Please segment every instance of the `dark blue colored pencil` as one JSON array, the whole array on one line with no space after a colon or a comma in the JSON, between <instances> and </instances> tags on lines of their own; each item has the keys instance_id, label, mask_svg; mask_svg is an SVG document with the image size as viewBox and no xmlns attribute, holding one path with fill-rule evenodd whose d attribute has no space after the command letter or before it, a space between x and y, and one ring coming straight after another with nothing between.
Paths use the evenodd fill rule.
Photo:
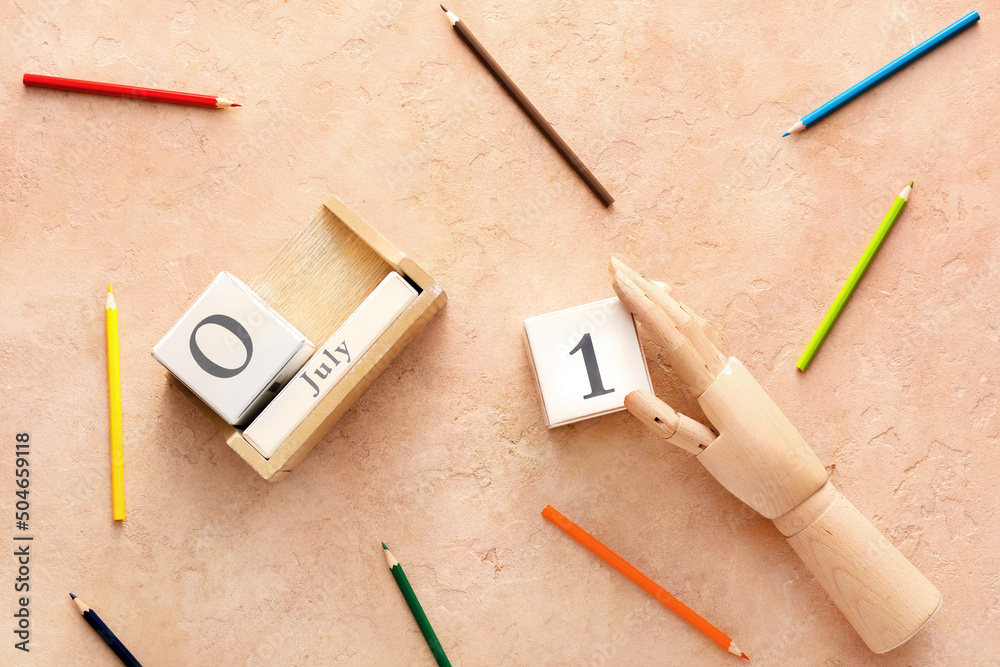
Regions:
<instances>
[{"instance_id":1,"label":"dark blue colored pencil","mask_svg":"<svg viewBox=\"0 0 1000 667\"><path fill-rule=\"evenodd\" d=\"M101 619L91 608L73 594L69 594L81 612L84 618L101 638L111 649L126 667L142 667L141 665Z\"/></svg>"}]
</instances>

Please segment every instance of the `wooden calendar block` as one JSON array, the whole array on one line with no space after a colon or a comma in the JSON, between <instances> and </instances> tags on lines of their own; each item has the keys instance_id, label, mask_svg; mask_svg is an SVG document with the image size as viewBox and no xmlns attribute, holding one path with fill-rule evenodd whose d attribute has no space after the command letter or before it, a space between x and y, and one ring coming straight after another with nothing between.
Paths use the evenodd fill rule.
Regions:
<instances>
[{"instance_id":1,"label":"wooden calendar block","mask_svg":"<svg viewBox=\"0 0 1000 667\"><path fill-rule=\"evenodd\" d=\"M314 345L233 275L223 272L218 275L205 291L153 348L152 355L228 423L234 425L247 423L269 402L306 361L314 350Z\"/></svg>"},{"instance_id":2,"label":"wooden calendar block","mask_svg":"<svg viewBox=\"0 0 1000 667\"><path fill-rule=\"evenodd\" d=\"M417 296L329 390L267 458L245 439L243 429L227 423L172 374L168 372L170 382L197 405L222 433L228 445L263 477L272 482L283 480L423 328L447 301L443 288L418 265L335 197L330 197L319 210L302 226L248 285L260 298L312 341L328 341L390 272L396 272L417 292Z\"/></svg>"},{"instance_id":3,"label":"wooden calendar block","mask_svg":"<svg viewBox=\"0 0 1000 667\"><path fill-rule=\"evenodd\" d=\"M270 458L292 432L326 396L399 316L418 296L417 291L396 272L390 272L338 330L327 340L280 393L244 431L244 438L266 458Z\"/></svg>"},{"instance_id":4,"label":"wooden calendar block","mask_svg":"<svg viewBox=\"0 0 1000 667\"><path fill-rule=\"evenodd\" d=\"M639 389L652 390L644 353L631 315L614 296L609 299L527 319L524 323L525 344L540 397L544 421L551 428L624 409L624 398L629 392Z\"/></svg>"}]
</instances>

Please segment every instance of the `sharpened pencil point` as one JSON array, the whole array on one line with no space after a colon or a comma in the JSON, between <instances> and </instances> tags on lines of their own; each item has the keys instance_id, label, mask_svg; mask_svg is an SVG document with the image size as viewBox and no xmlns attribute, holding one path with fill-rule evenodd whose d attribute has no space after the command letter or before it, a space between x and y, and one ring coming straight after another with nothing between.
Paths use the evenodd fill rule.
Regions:
<instances>
[{"instance_id":1,"label":"sharpened pencil point","mask_svg":"<svg viewBox=\"0 0 1000 667\"><path fill-rule=\"evenodd\" d=\"M747 660L748 661L750 660L748 656L744 653L741 653L741 657Z\"/></svg>"},{"instance_id":2,"label":"sharpened pencil point","mask_svg":"<svg viewBox=\"0 0 1000 667\"><path fill-rule=\"evenodd\" d=\"M233 107L240 107L241 105L242 104L234 103L230 106Z\"/></svg>"},{"instance_id":3,"label":"sharpened pencil point","mask_svg":"<svg viewBox=\"0 0 1000 667\"><path fill-rule=\"evenodd\" d=\"M389 551L387 546L383 542L383 553L386 559L388 567L391 569L399 564L398 560L392 555L391 551Z\"/></svg>"},{"instance_id":4,"label":"sharpened pencil point","mask_svg":"<svg viewBox=\"0 0 1000 667\"><path fill-rule=\"evenodd\" d=\"M453 27L460 21L459 17L445 8L443 5L439 5L445 13L449 21Z\"/></svg>"},{"instance_id":5,"label":"sharpened pencil point","mask_svg":"<svg viewBox=\"0 0 1000 667\"><path fill-rule=\"evenodd\" d=\"M439 5L442 9L442 10L446 12L448 11L443 5Z\"/></svg>"},{"instance_id":6,"label":"sharpened pencil point","mask_svg":"<svg viewBox=\"0 0 1000 667\"><path fill-rule=\"evenodd\" d=\"M109 293L113 293L112 286L113 285L109 284L109 288L108 291Z\"/></svg>"},{"instance_id":7,"label":"sharpened pencil point","mask_svg":"<svg viewBox=\"0 0 1000 667\"><path fill-rule=\"evenodd\" d=\"M914 183L914 181L911 181L909 185L910 185L911 189L913 187Z\"/></svg>"},{"instance_id":8,"label":"sharpened pencil point","mask_svg":"<svg viewBox=\"0 0 1000 667\"><path fill-rule=\"evenodd\" d=\"M793 125L789 128L783 136L787 136L803 131L807 126L800 120Z\"/></svg>"},{"instance_id":9,"label":"sharpened pencil point","mask_svg":"<svg viewBox=\"0 0 1000 667\"><path fill-rule=\"evenodd\" d=\"M85 614L88 610L88 606L84 602L70 592L70 595L77 608L81 614Z\"/></svg>"}]
</instances>

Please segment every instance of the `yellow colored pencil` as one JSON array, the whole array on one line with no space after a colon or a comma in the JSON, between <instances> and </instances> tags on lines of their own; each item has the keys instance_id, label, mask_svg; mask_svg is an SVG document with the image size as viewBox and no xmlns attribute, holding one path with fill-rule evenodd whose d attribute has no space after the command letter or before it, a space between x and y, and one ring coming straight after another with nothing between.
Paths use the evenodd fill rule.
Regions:
<instances>
[{"instance_id":1,"label":"yellow colored pencil","mask_svg":"<svg viewBox=\"0 0 1000 667\"><path fill-rule=\"evenodd\" d=\"M120 374L118 323L117 308L110 283L109 286L106 308L106 325L110 437L113 520L123 520L125 516L122 439L122 420Z\"/></svg>"}]
</instances>

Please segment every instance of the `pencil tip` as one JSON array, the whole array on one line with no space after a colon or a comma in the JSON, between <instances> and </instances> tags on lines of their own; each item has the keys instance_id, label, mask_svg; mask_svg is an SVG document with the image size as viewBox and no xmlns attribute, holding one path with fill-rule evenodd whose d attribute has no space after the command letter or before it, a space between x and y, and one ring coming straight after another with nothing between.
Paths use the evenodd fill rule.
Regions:
<instances>
[{"instance_id":1,"label":"pencil tip","mask_svg":"<svg viewBox=\"0 0 1000 667\"><path fill-rule=\"evenodd\" d=\"M446 12L448 11L443 5L439 5L445 13Z\"/></svg>"},{"instance_id":2,"label":"pencil tip","mask_svg":"<svg viewBox=\"0 0 1000 667\"><path fill-rule=\"evenodd\" d=\"M113 285L109 284L108 292L111 293L113 293L112 286Z\"/></svg>"},{"instance_id":3,"label":"pencil tip","mask_svg":"<svg viewBox=\"0 0 1000 667\"><path fill-rule=\"evenodd\" d=\"M910 185L911 189L913 187L914 183L914 181L911 181L909 185Z\"/></svg>"},{"instance_id":4,"label":"pencil tip","mask_svg":"<svg viewBox=\"0 0 1000 667\"><path fill-rule=\"evenodd\" d=\"M69 593L70 597L75 600L76 598L75 594Z\"/></svg>"},{"instance_id":5,"label":"pencil tip","mask_svg":"<svg viewBox=\"0 0 1000 667\"><path fill-rule=\"evenodd\" d=\"M789 132L785 132L782 136L782 137L786 137L790 135L790 133Z\"/></svg>"},{"instance_id":6,"label":"pencil tip","mask_svg":"<svg viewBox=\"0 0 1000 667\"><path fill-rule=\"evenodd\" d=\"M383 553L385 557L388 567L392 570L395 566L399 565L399 563L388 549L388 548L383 542Z\"/></svg>"},{"instance_id":7,"label":"pencil tip","mask_svg":"<svg viewBox=\"0 0 1000 667\"><path fill-rule=\"evenodd\" d=\"M741 653L741 657L747 660L748 661L750 660L748 656L744 653Z\"/></svg>"},{"instance_id":8,"label":"pencil tip","mask_svg":"<svg viewBox=\"0 0 1000 667\"><path fill-rule=\"evenodd\" d=\"M234 107L240 107L241 105L242 104L234 103L229 106Z\"/></svg>"}]
</instances>

